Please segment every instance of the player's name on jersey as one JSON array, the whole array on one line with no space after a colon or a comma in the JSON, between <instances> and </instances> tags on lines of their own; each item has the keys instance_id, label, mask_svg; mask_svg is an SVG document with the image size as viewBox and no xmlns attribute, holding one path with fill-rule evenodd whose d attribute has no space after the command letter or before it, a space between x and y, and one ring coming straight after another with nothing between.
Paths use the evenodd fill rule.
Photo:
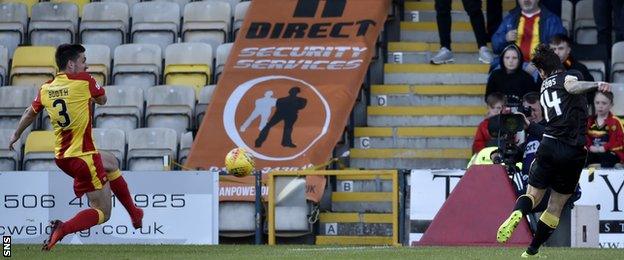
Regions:
<instances>
[{"instance_id":1,"label":"player's name on jersey","mask_svg":"<svg viewBox=\"0 0 624 260\"><path fill-rule=\"evenodd\" d=\"M51 98L56 98L69 96L69 89L67 88L61 88L63 89L52 90L48 90L48 97Z\"/></svg>"}]
</instances>

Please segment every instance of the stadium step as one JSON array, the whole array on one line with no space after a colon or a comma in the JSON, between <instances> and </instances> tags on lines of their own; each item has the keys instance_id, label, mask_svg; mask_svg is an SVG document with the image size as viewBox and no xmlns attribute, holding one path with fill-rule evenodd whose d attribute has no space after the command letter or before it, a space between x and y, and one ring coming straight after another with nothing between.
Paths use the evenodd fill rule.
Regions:
<instances>
[{"instance_id":1,"label":"stadium step","mask_svg":"<svg viewBox=\"0 0 624 260\"><path fill-rule=\"evenodd\" d=\"M321 213L319 221L320 223L320 235L347 236L392 236L392 214L358 213Z\"/></svg>"},{"instance_id":2,"label":"stadium step","mask_svg":"<svg viewBox=\"0 0 624 260\"><path fill-rule=\"evenodd\" d=\"M447 64L443 65L421 64L385 64L384 69L385 75L384 84L450 84L486 84L487 81L489 65L485 64Z\"/></svg>"},{"instance_id":3,"label":"stadium step","mask_svg":"<svg viewBox=\"0 0 624 260\"><path fill-rule=\"evenodd\" d=\"M351 213L355 212L362 213L392 213L392 192L333 192L331 196L332 204L332 212L346 212Z\"/></svg>"},{"instance_id":4,"label":"stadium step","mask_svg":"<svg viewBox=\"0 0 624 260\"><path fill-rule=\"evenodd\" d=\"M384 236L316 236L316 245L393 245L392 237Z\"/></svg>"},{"instance_id":5,"label":"stadium step","mask_svg":"<svg viewBox=\"0 0 624 260\"><path fill-rule=\"evenodd\" d=\"M391 85L373 85L371 88L371 98L373 106L415 106L450 105L474 105L476 106L484 104L483 95L485 92L485 85Z\"/></svg>"},{"instance_id":6,"label":"stadium step","mask_svg":"<svg viewBox=\"0 0 624 260\"><path fill-rule=\"evenodd\" d=\"M417 2L405 2L405 14L406 20L412 20L412 11L416 11L418 13L416 15L419 21L427 21L436 22L436 15L434 3L433 1L419 1ZM469 17L463 8L463 5L461 1L454 1L452 4L452 9L451 13L452 21L461 22L469 22ZM503 17L506 15L507 11L515 7L515 1L503 1ZM486 5L486 1L483 1L483 5L482 9L485 17Z\"/></svg>"},{"instance_id":7,"label":"stadium step","mask_svg":"<svg viewBox=\"0 0 624 260\"><path fill-rule=\"evenodd\" d=\"M381 148L386 149L397 148L416 149L414 148L429 149L452 148L464 149L471 147L476 129L475 127L400 127L396 128L382 127L362 127L360 128L355 128L354 137L355 135L355 148L364 149L377 149Z\"/></svg>"},{"instance_id":8,"label":"stadium step","mask_svg":"<svg viewBox=\"0 0 624 260\"><path fill-rule=\"evenodd\" d=\"M436 22L401 22L400 26L401 32L401 41L410 41L434 43L439 43L439 36ZM457 22L453 21L451 28L451 38L453 42L477 42L469 22Z\"/></svg>"},{"instance_id":9,"label":"stadium step","mask_svg":"<svg viewBox=\"0 0 624 260\"><path fill-rule=\"evenodd\" d=\"M336 175L337 191L340 192L392 192L392 181L390 177L386 175L376 176L359 176L355 177L351 176L344 176Z\"/></svg>"},{"instance_id":10,"label":"stadium step","mask_svg":"<svg viewBox=\"0 0 624 260\"><path fill-rule=\"evenodd\" d=\"M377 169L416 169L429 168L433 169L450 168L454 168L458 169L465 168L468 161L471 155L471 149L464 149L350 149L351 165L354 168Z\"/></svg>"},{"instance_id":11,"label":"stadium step","mask_svg":"<svg viewBox=\"0 0 624 260\"><path fill-rule=\"evenodd\" d=\"M439 51L440 47L439 43L411 42L391 42L388 47L389 59L389 63L417 64L418 63L429 63L431 58ZM454 55L455 63L462 64L482 64L478 59L478 48L476 43L453 43L451 47ZM394 53L401 53L402 61L394 61Z\"/></svg>"},{"instance_id":12,"label":"stadium step","mask_svg":"<svg viewBox=\"0 0 624 260\"><path fill-rule=\"evenodd\" d=\"M368 125L371 126L477 126L483 119L486 113L486 106L419 106L415 107L409 106L391 107L369 106L367 110Z\"/></svg>"}]
</instances>

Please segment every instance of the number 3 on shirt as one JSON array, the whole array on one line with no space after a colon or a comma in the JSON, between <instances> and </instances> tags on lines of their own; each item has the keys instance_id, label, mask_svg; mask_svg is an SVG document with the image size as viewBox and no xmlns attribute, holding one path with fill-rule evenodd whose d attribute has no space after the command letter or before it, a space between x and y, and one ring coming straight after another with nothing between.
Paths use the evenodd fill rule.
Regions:
<instances>
[{"instance_id":1,"label":"number 3 on shirt","mask_svg":"<svg viewBox=\"0 0 624 260\"><path fill-rule=\"evenodd\" d=\"M544 114L546 118L546 121L550 121L550 113L549 113L551 108L554 108L556 116L561 116L562 112L560 107L561 101L558 96L556 91L550 92L546 91L541 97L541 100L542 106L546 108Z\"/></svg>"},{"instance_id":2,"label":"number 3 on shirt","mask_svg":"<svg viewBox=\"0 0 624 260\"><path fill-rule=\"evenodd\" d=\"M54 101L52 105L56 108L58 104L60 107L59 116L61 116L64 118L64 122L58 121L57 122L60 127L65 127L69 126L70 122L70 118L68 113L67 115L67 107L65 101L62 99L58 99Z\"/></svg>"}]
</instances>

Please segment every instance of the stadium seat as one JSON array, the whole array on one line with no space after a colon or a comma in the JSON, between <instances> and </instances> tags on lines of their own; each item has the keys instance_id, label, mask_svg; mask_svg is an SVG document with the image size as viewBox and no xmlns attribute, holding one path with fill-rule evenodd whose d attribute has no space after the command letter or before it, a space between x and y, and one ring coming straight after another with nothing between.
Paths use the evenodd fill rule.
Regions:
<instances>
[{"instance_id":1,"label":"stadium seat","mask_svg":"<svg viewBox=\"0 0 624 260\"><path fill-rule=\"evenodd\" d=\"M116 47L114 54L114 62L112 78L115 85L122 85L135 86L144 88L156 85L158 84L160 78L162 65L162 53L160 48L158 45L150 44L126 44Z\"/></svg>"},{"instance_id":2,"label":"stadium seat","mask_svg":"<svg viewBox=\"0 0 624 260\"><path fill-rule=\"evenodd\" d=\"M198 99L198 103L196 107L195 121L198 129L201 124L207 108L211 101L216 85L208 85L203 88L200 92Z\"/></svg>"},{"instance_id":3,"label":"stadium seat","mask_svg":"<svg viewBox=\"0 0 624 260\"><path fill-rule=\"evenodd\" d=\"M595 81L603 81L607 78L605 78L606 71L605 64L603 61L595 60L591 60L593 61L579 61L587 67L590 73L593 77Z\"/></svg>"},{"instance_id":4,"label":"stadium seat","mask_svg":"<svg viewBox=\"0 0 624 260\"><path fill-rule=\"evenodd\" d=\"M33 131L28 136L25 143L23 165L22 169L28 171L46 171L59 170L54 161L55 156L54 153L54 147L56 138L52 131Z\"/></svg>"},{"instance_id":5,"label":"stadium seat","mask_svg":"<svg viewBox=\"0 0 624 260\"><path fill-rule=\"evenodd\" d=\"M235 38L238 31L241 27L248 8L249 8L250 2L242 2L238 4L237 3L234 15L233 34L234 38Z\"/></svg>"},{"instance_id":6,"label":"stadium seat","mask_svg":"<svg viewBox=\"0 0 624 260\"><path fill-rule=\"evenodd\" d=\"M178 138L182 134L190 130L193 126L193 120L195 105L195 92L190 87L180 86L162 85L149 88L145 94L146 105L145 118L147 127L157 127L174 129L178 134Z\"/></svg>"},{"instance_id":7,"label":"stadium seat","mask_svg":"<svg viewBox=\"0 0 624 260\"><path fill-rule=\"evenodd\" d=\"M72 3L76 5L77 5L79 12L79 16L82 17L84 9L85 6L91 2L91 0L50 0L50 2L57 3Z\"/></svg>"},{"instance_id":8,"label":"stadium seat","mask_svg":"<svg viewBox=\"0 0 624 260\"><path fill-rule=\"evenodd\" d=\"M87 72L89 72L101 87L108 83L108 78L110 74L111 55L109 47L105 45L89 44L84 44L85 52L86 62L88 66Z\"/></svg>"},{"instance_id":9,"label":"stadium seat","mask_svg":"<svg viewBox=\"0 0 624 260\"><path fill-rule=\"evenodd\" d=\"M39 3L39 0L0 0L0 3L13 3L24 4L26 7L27 12L27 16L30 17L32 13L32 9L35 4ZM26 27L26 24L24 24L24 27Z\"/></svg>"},{"instance_id":10,"label":"stadium seat","mask_svg":"<svg viewBox=\"0 0 624 260\"><path fill-rule=\"evenodd\" d=\"M128 6L128 10L131 10L134 5L140 2L140 0L100 0L100 2L113 3L124 3Z\"/></svg>"},{"instance_id":11,"label":"stadium seat","mask_svg":"<svg viewBox=\"0 0 624 260\"><path fill-rule=\"evenodd\" d=\"M597 28L594 20L593 13L593 0L583 0L576 3L576 9L574 27L574 34L575 42L579 44L597 44Z\"/></svg>"},{"instance_id":12,"label":"stadium seat","mask_svg":"<svg viewBox=\"0 0 624 260\"><path fill-rule=\"evenodd\" d=\"M26 5L19 3L2 3L0 6L0 45L5 46L8 50L8 57L12 57L17 46L25 42L25 37L28 20L28 13Z\"/></svg>"},{"instance_id":13,"label":"stadium seat","mask_svg":"<svg viewBox=\"0 0 624 260\"><path fill-rule=\"evenodd\" d=\"M6 47L1 45L0 46L0 86L4 86L7 77L8 65L9 58L8 55L8 51Z\"/></svg>"},{"instance_id":14,"label":"stadium seat","mask_svg":"<svg viewBox=\"0 0 624 260\"><path fill-rule=\"evenodd\" d=\"M47 110L43 109L45 110L41 111L41 124L39 128L40 130L44 130L48 131L49 130L53 130L53 128L50 122L50 118L48 112L47 114Z\"/></svg>"},{"instance_id":15,"label":"stadium seat","mask_svg":"<svg viewBox=\"0 0 624 260\"><path fill-rule=\"evenodd\" d=\"M612 88L611 90L613 94L614 98L614 105L611 111L614 115L621 117L624 116L624 84L620 83L614 83L616 84L612 84Z\"/></svg>"},{"instance_id":16,"label":"stadium seat","mask_svg":"<svg viewBox=\"0 0 624 260\"><path fill-rule=\"evenodd\" d=\"M33 86L5 86L0 88L0 129L15 129L20 119L26 108L30 106L32 101L37 95L38 88ZM23 136L27 136L33 127L31 125L24 131Z\"/></svg>"},{"instance_id":17,"label":"stadium seat","mask_svg":"<svg viewBox=\"0 0 624 260\"><path fill-rule=\"evenodd\" d=\"M567 34L569 35L572 30L573 26L573 22L574 8L573 3L568 0L564 0L562 1L561 14L561 18L563 25L566 30Z\"/></svg>"},{"instance_id":18,"label":"stadium seat","mask_svg":"<svg viewBox=\"0 0 624 260\"><path fill-rule=\"evenodd\" d=\"M612 47L611 71L611 81L615 83L624 83L624 42L616 42Z\"/></svg>"},{"instance_id":19,"label":"stadium seat","mask_svg":"<svg viewBox=\"0 0 624 260\"><path fill-rule=\"evenodd\" d=\"M57 71L56 63L54 58L55 52L55 48L50 46L20 46L15 51L11 68L10 77L10 84L15 85L36 86L38 87L47 81L53 79Z\"/></svg>"},{"instance_id":20,"label":"stadium seat","mask_svg":"<svg viewBox=\"0 0 624 260\"><path fill-rule=\"evenodd\" d=\"M72 3L58 3L43 2L36 4L33 8L33 14L29 26L29 37L31 45L43 45L58 46L64 43L73 43L78 26L78 6Z\"/></svg>"},{"instance_id":21,"label":"stadium seat","mask_svg":"<svg viewBox=\"0 0 624 260\"><path fill-rule=\"evenodd\" d=\"M176 158L178 145L177 140L177 134L175 130L163 128L141 128L130 131L127 137L128 146L126 168L131 171L146 171L150 170L154 171L163 170L164 157L166 156L170 159Z\"/></svg>"},{"instance_id":22,"label":"stadium seat","mask_svg":"<svg viewBox=\"0 0 624 260\"><path fill-rule=\"evenodd\" d=\"M236 5L240 3L242 1L240 0L209 0L212 1L219 1L228 3L230 6L230 10L234 11L236 7Z\"/></svg>"},{"instance_id":23,"label":"stadium seat","mask_svg":"<svg viewBox=\"0 0 624 260\"><path fill-rule=\"evenodd\" d=\"M9 150L8 145L9 147L10 137L14 134L14 129L4 129L0 128L0 136L3 136L0 139L0 171L13 171L18 170L20 160L21 150L22 143L20 138L14 145L14 151Z\"/></svg>"},{"instance_id":24,"label":"stadium seat","mask_svg":"<svg viewBox=\"0 0 624 260\"><path fill-rule=\"evenodd\" d=\"M233 44L234 43L227 43L220 45L217 49L216 57L215 74L215 82L218 82L218 80L220 76L223 71Z\"/></svg>"},{"instance_id":25,"label":"stadium seat","mask_svg":"<svg viewBox=\"0 0 624 260\"><path fill-rule=\"evenodd\" d=\"M183 134L181 138L180 145L180 149L178 159L179 164L184 164L190 152L191 147L193 143L193 134L192 132L188 132L184 134Z\"/></svg>"},{"instance_id":26,"label":"stadium seat","mask_svg":"<svg viewBox=\"0 0 624 260\"><path fill-rule=\"evenodd\" d=\"M185 11L185 6L190 2L192 2L189 0L151 0L157 2L157 1L166 2L170 2L178 4L180 13L180 17L183 17L184 9Z\"/></svg>"},{"instance_id":27,"label":"stadium seat","mask_svg":"<svg viewBox=\"0 0 624 260\"><path fill-rule=\"evenodd\" d=\"M110 152L112 154L118 159L119 165L121 169L124 169L125 161L125 152L126 140L124 131L119 129L99 128L93 128L92 131L93 137L96 143L96 146L98 150Z\"/></svg>"},{"instance_id":28,"label":"stadium seat","mask_svg":"<svg viewBox=\"0 0 624 260\"><path fill-rule=\"evenodd\" d=\"M231 11L229 3L218 1L202 1L189 3L185 8L184 13L184 22L182 26L182 40L185 42L203 42L211 45L213 51L215 51L219 45L227 41L230 29Z\"/></svg>"},{"instance_id":29,"label":"stadium seat","mask_svg":"<svg viewBox=\"0 0 624 260\"><path fill-rule=\"evenodd\" d=\"M123 130L127 133L132 130L140 127L142 123L143 113L144 94L143 89L129 86L120 86L106 86L105 88L108 100L106 105L96 105L93 116L94 125L98 128L111 128Z\"/></svg>"},{"instance_id":30,"label":"stadium seat","mask_svg":"<svg viewBox=\"0 0 624 260\"><path fill-rule=\"evenodd\" d=\"M95 2L86 5L80 26L79 34L83 44L103 44L108 46L112 52L119 45L126 43L126 37L129 27L129 12L128 5L122 2Z\"/></svg>"},{"instance_id":31,"label":"stadium seat","mask_svg":"<svg viewBox=\"0 0 624 260\"><path fill-rule=\"evenodd\" d=\"M212 63L213 59L211 46L204 43L195 42L193 43L179 43L168 45L165 54L165 59L164 80L165 84L172 85L180 85L193 87L198 95L202 87L210 83L211 77Z\"/></svg>"},{"instance_id":32,"label":"stadium seat","mask_svg":"<svg viewBox=\"0 0 624 260\"><path fill-rule=\"evenodd\" d=\"M178 4L170 2L142 2L134 5L131 10L132 16L132 21L131 38L133 43L147 43L159 45L163 53L167 45L177 42L180 22L180 13Z\"/></svg>"}]
</instances>

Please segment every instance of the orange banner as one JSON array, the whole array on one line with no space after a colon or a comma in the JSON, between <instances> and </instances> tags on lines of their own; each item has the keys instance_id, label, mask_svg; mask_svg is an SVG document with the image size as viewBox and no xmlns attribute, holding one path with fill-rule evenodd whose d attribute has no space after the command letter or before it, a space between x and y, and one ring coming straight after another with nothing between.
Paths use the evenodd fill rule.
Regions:
<instances>
[{"instance_id":1,"label":"orange banner","mask_svg":"<svg viewBox=\"0 0 624 260\"><path fill-rule=\"evenodd\" d=\"M235 147L244 148L255 156L257 168L266 172L273 170L292 170L305 169L328 160L345 127L371 59L375 51L375 43L385 21L391 0L253 0L230 54L224 70L193 145L186 166L193 169L220 170L224 167L224 157L229 150Z\"/></svg>"}]
</instances>

